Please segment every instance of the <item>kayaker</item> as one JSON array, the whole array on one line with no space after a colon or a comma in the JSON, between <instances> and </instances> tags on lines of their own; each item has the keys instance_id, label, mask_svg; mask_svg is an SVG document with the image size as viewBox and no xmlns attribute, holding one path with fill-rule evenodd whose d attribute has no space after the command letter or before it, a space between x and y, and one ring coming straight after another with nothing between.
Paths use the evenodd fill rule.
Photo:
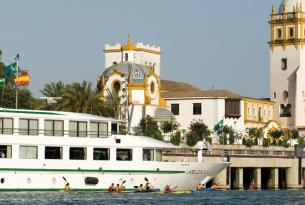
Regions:
<instances>
[{"instance_id":1,"label":"kayaker","mask_svg":"<svg viewBox=\"0 0 305 205\"><path fill-rule=\"evenodd\" d=\"M69 183L66 183L64 189L65 192L69 192L71 189Z\"/></svg>"},{"instance_id":2,"label":"kayaker","mask_svg":"<svg viewBox=\"0 0 305 205\"><path fill-rule=\"evenodd\" d=\"M123 192L123 188L125 187L119 185L118 183L115 188L115 192Z\"/></svg>"},{"instance_id":3,"label":"kayaker","mask_svg":"<svg viewBox=\"0 0 305 205\"><path fill-rule=\"evenodd\" d=\"M219 188L215 185L217 184L213 184L211 188L211 190L217 190Z\"/></svg>"},{"instance_id":4,"label":"kayaker","mask_svg":"<svg viewBox=\"0 0 305 205\"><path fill-rule=\"evenodd\" d=\"M204 186L203 185L199 183L196 187L196 190L200 191L204 189Z\"/></svg>"},{"instance_id":5,"label":"kayaker","mask_svg":"<svg viewBox=\"0 0 305 205\"><path fill-rule=\"evenodd\" d=\"M144 192L145 190L143 184L140 184L139 188L138 189L139 192Z\"/></svg>"},{"instance_id":6,"label":"kayaker","mask_svg":"<svg viewBox=\"0 0 305 205\"><path fill-rule=\"evenodd\" d=\"M164 189L164 193L171 193L173 191L170 187L169 185L166 185Z\"/></svg>"},{"instance_id":7,"label":"kayaker","mask_svg":"<svg viewBox=\"0 0 305 205\"><path fill-rule=\"evenodd\" d=\"M146 183L145 187L144 185L144 190L146 191L150 191L151 189L151 187L149 183Z\"/></svg>"},{"instance_id":8,"label":"kayaker","mask_svg":"<svg viewBox=\"0 0 305 205\"><path fill-rule=\"evenodd\" d=\"M107 190L108 192L112 192L115 191L115 187L113 182L110 187L109 185L109 188Z\"/></svg>"}]
</instances>

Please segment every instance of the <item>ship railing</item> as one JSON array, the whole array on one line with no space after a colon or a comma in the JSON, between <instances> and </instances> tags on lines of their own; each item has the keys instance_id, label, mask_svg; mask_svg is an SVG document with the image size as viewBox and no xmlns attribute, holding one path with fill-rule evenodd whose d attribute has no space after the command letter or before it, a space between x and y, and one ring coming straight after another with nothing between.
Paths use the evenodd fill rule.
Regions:
<instances>
[{"instance_id":1,"label":"ship railing","mask_svg":"<svg viewBox=\"0 0 305 205\"><path fill-rule=\"evenodd\" d=\"M2 134L3 135L13 135L17 134L18 135L39 136L43 135L48 137L52 136L57 137L62 137L66 136L73 137L83 137L102 138L107 138L107 137L118 133L113 132L109 132L99 131L101 132L93 131L79 131L63 130L59 130L37 129L33 129L13 128L15 129L9 128L2 128L0 134L0 138Z\"/></svg>"}]
</instances>

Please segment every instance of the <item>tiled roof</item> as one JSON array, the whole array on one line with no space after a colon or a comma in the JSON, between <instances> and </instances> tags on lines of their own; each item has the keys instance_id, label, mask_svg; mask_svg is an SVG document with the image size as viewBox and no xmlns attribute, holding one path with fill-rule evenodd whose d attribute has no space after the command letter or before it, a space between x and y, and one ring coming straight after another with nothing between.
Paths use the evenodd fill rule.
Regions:
<instances>
[{"instance_id":1,"label":"tiled roof","mask_svg":"<svg viewBox=\"0 0 305 205\"><path fill-rule=\"evenodd\" d=\"M171 98L195 98L202 97L207 98L211 97L213 98L218 97L231 98L235 98L240 99L241 97L239 94L232 92L228 90L202 90L190 84L182 82L170 81L166 80L162 80L161 83L161 96L166 99Z\"/></svg>"}]
</instances>

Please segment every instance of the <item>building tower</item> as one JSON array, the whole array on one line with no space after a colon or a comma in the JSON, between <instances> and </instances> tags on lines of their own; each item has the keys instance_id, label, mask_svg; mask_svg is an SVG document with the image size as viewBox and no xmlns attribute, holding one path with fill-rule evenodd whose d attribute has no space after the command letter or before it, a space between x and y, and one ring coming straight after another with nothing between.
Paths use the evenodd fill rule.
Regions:
<instances>
[{"instance_id":1,"label":"building tower","mask_svg":"<svg viewBox=\"0 0 305 205\"><path fill-rule=\"evenodd\" d=\"M124 45L118 44L112 45L106 44L104 49L105 57L105 68L108 68L114 64L120 64L118 63L129 61L127 62L135 63L150 67L154 69L154 73L156 73L159 77L160 75L160 58L161 50L159 46L144 44L140 42L133 44L131 41L131 37L129 34L128 37L127 44L122 44Z\"/></svg>"},{"instance_id":2,"label":"building tower","mask_svg":"<svg viewBox=\"0 0 305 205\"><path fill-rule=\"evenodd\" d=\"M271 39L269 43L270 47L270 99L275 102L274 117L280 124L284 128L292 129L296 128L300 130L305 129L305 46L305 14L303 10L305 4L305 0L283 0L277 12L273 5L272 8L271 19L269 22L271 29Z\"/></svg>"}]
</instances>

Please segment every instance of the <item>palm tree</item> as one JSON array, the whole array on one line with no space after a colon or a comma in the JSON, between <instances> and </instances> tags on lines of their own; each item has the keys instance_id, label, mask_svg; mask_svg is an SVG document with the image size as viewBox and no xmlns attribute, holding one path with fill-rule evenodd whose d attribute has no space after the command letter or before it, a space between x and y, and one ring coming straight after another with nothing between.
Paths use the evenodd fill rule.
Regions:
<instances>
[{"instance_id":1,"label":"palm tree","mask_svg":"<svg viewBox=\"0 0 305 205\"><path fill-rule=\"evenodd\" d=\"M126 108L126 101L123 101L122 103L122 96L120 96L118 92L115 91L111 92L108 88L106 97L104 97L104 108L107 116L109 117L113 117L117 119L121 119L122 117L122 113L124 108Z\"/></svg>"},{"instance_id":2,"label":"palm tree","mask_svg":"<svg viewBox=\"0 0 305 205\"><path fill-rule=\"evenodd\" d=\"M100 101L97 93L91 89L92 85L92 83L90 82L84 81L81 83L76 82L69 85L67 85L64 91L62 101L62 110L75 112L86 113L93 113L93 111L98 112Z\"/></svg>"},{"instance_id":3,"label":"palm tree","mask_svg":"<svg viewBox=\"0 0 305 205\"><path fill-rule=\"evenodd\" d=\"M43 90L40 91L44 96L49 97L62 97L65 90L65 84L61 81L59 81L55 83L53 82L50 83L45 85L43 89Z\"/></svg>"},{"instance_id":4,"label":"palm tree","mask_svg":"<svg viewBox=\"0 0 305 205\"><path fill-rule=\"evenodd\" d=\"M57 81L59 82L52 82L48 84L45 85L44 88L40 91L44 96L49 97L62 97L65 91L66 86L65 85L62 81ZM63 101L59 100L58 101L54 106L52 109L55 110L62 110L62 102ZM51 107L47 104L43 107L40 108L50 109Z\"/></svg>"}]
</instances>

